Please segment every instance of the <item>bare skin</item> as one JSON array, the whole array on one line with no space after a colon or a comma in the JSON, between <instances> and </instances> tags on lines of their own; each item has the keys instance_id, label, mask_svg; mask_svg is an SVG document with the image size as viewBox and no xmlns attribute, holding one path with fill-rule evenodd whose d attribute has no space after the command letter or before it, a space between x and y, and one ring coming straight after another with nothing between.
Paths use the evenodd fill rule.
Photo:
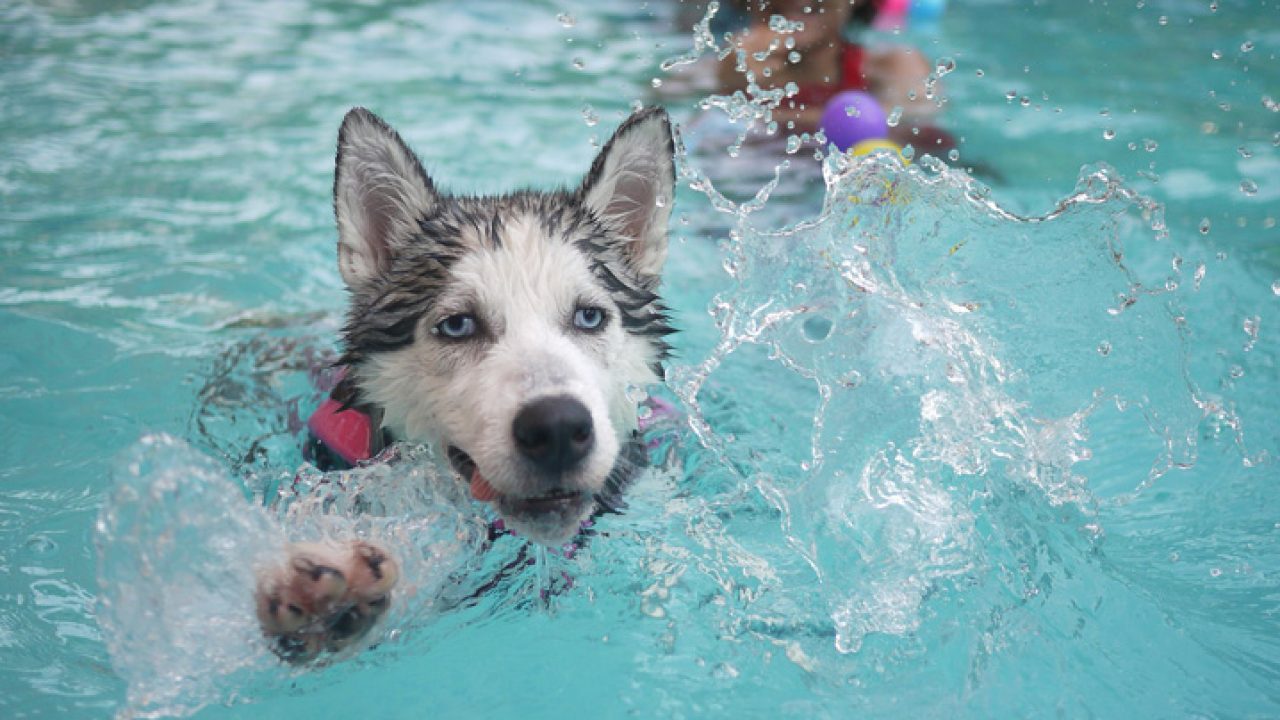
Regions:
<instances>
[{"instance_id":1,"label":"bare skin","mask_svg":"<svg viewBox=\"0 0 1280 720\"><path fill-rule=\"evenodd\" d=\"M868 0L768 0L762 10L757 0L751 0L751 24L735 38L736 48L741 49L745 67L762 89L782 88L792 81L799 86L838 86L841 82L843 29L848 23L855 5ZM862 67L870 91L887 113L895 107L903 108L902 122L890 129L890 139L902 145L912 141L912 127L926 124L938 111L936 103L927 97L925 81L931 70L928 61L912 48L894 47L866 50ZM794 130L811 133L818 128L824 107L793 107L785 100L773 113L781 124L794 123ZM726 56L717 69L722 93L745 90L748 84L747 75L739 65L739 52ZM769 20L775 14L804 24L803 29L788 33L779 33L769 27ZM797 62L791 59L792 51L799 54ZM788 37L795 43L787 48Z\"/></svg>"}]
</instances>

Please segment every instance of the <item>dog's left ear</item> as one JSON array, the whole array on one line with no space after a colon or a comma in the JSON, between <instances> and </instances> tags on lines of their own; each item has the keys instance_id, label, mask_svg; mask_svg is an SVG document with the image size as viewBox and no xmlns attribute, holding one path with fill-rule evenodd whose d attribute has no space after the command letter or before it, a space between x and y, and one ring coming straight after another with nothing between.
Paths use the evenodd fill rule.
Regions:
<instances>
[{"instance_id":1,"label":"dog's left ear","mask_svg":"<svg viewBox=\"0 0 1280 720\"><path fill-rule=\"evenodd\" d=\"M650 107L635 112L622 124L595 159L578 192L580 200L597 218L608 224L628 240L624 253L632 268L648 283L656 284L666 257L668 225L673 199L674 180L674 148L669 118L664 108Z\"/></svg>"}]
</instances>

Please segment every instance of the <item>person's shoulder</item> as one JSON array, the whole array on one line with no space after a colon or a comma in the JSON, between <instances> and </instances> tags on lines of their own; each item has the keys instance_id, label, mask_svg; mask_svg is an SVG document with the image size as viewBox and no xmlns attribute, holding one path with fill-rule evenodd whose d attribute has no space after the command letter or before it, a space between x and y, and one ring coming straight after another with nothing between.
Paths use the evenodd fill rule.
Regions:
<instances>
[{"instance_id":1,"label":"person's shoulder","mask_svg":"<svg viewBox=\"0 0 1280 720\"><path fill-rule=\"evenodd\" d=\"M866 71L873 72L877 71L895 73L905 72L914 75L922 71L927 74L930 68L928 59L917 49L912 47L899 45L887 45L872 47L862 47L863 64Z\"/></svg>"}]
</instances>

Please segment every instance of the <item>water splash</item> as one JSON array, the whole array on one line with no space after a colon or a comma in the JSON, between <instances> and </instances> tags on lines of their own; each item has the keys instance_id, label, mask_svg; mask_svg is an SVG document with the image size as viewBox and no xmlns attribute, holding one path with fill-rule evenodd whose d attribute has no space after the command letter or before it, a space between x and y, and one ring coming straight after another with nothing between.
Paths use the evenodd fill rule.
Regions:
<instances>
[{"instance_id":1,"label":"water splash","mask_svg":"<svg viewBox=\"0 0 1280 720\"><path fill-rule=\"evenodd\" d=\"M295 679L299 671L280 664L257 627L253 604L256 572L279 562L286 542L369 538L386 546L401 563L403 578L395 591L392 609L360 646L343 654L347 658L380 643L384 649L402 644L426 619L474 589L474 582L454 581L462 568L483 568L476 551L488 541L488 521L470 511L461 486L423 449L393 448L384 463L351 471L322 473L304 468L281 491L272 509L249 503L247 489L214 462L174 437L159 435L145 437L121 459L95 532L99 569L99 619L115 670L128 684L126 716L187 715L210 703L251 700Z\"/></svg>"},{"instance_id":2,"label":"water splash","mask_svg":"<svg viewBox=\"0 0 1280 720\"><path fill-rule=\"evenodd\" d=\"M94 533L99 560L99 622L116 671L128 684L129 714L188 714L204 703L221 699L225 682L239 682L269 666L251 604L255 565L267 561L270 548L283 546L283 536L264 511L247 506L243 492L217 466L169 436L146 437L124 457Z\"/></svg>"},{"instance_id":3,"label":"water splash","mask_svg":"<svg viewBox=\"0 0 1280 720\"><path fill-rule=\"evenodd\" d=\"M1088 566L1106 534L1098 509L1131 501L1171 470L1195 465L1199 429L1224 417L1189 378L1181 301L1182 270L1148 272L1151 258L1169 254L1162 208L1131 190L1107 166L1085 167L1075 190L1044 215L1019 215L997 204L984 186L930 158L908 169L887 155L855 160L835 154L825 163L826 202L819 216L774 230L753 225L761 216L717 197L713 182L693 166L684 173L733 223L724 244L731 284L709 307L721 338L699 363L672 369L671 384L688 411L692 439L709 452L682 481L706 500L686 523L703 529L671 547L652 549L657 563L700 566L726 610L720 631L793 647L796 664L842 683L872 667L930 665L921 655L947 632L931 618L960 616L949 622L980 625L983 613L1012 613L1001 597L1040 598ZM1013 642L1017 632L995 626L972 652L990 658L990 642ZM824 645L850 660L822 660ZM1119 464L1092 464L1099 455ZM1135 266L1125 247L1137 246Z\"/></svg>"}]
</instances>

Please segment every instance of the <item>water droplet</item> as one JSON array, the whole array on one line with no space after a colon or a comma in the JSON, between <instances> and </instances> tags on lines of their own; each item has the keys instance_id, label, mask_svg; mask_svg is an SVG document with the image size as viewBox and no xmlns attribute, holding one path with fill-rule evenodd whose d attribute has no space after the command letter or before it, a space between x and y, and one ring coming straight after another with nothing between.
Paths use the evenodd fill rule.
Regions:
<instances>
[{"instance_id":1,"label":"water droplet","mask_svg":"<svg viewBox=\"0 0 1280 720\"><path fill-rule=\"evenodd\" d=\"M1157 21L1160 26L1167 26L1169 21L1167 16L1161 15Z\"/></svg>"},{"instance_id":2,"label":"water droplet","mask_svg":"<svg viewBox=\"0 0 1280 720\"><path fill-rule=\"evenodd\" d=\"M1222 575L1222 569L1215 567L1211 568L1209 572L1212 577L1218 577Z\"/></svg>"},{"instance_id":3,"label":"water droplet","mask_svg":"<svg viewBox=\"0 0 1280 720\"><path fill-rule=\"evenodd\" d=\"M1216 12L1219 8L1219 4L1216 0L1208 5L1211 12Z\"/></svg>"},{"instance_id":4,"label":"water droplet","mask_svg":"<svg viewBox=\"0 0 1280 720\"><path fill-rule=\"evenodd\" d=\"M45 555L55 552L58 548L57 542L45 535L38 534L30 537L24 544L25 548L34 554Z\"/></svg>"},{"instance_id":5,"label":"water droplet","mask_svg":"<svg viewBox=\"0 0 1280 720\"><path fill-rule=\"evenodd\" d=\"M1251 41L1245 41L1240 47L1240 51L1243 53L1251 52L1254 48L1254 43Z\"/></svg>"},{"instance_id":6,"label":"water droplet","mask_svg":"<svg viewBox=\"0 0 1280 720\"><path fill-rule=\"evenodd\" d=\"M581 111L584 121L588 127L593 127L598 124L600 117L591 104L584 104L584 105Z\"/></svg>"},{"instance_id":7,"label":"water droplet","mask_svg":"<svg viewBox=\"0 0 1280 720\"><path fill-rule=\"evenodd\" d=\"M1011 101L1015 99L1018 95L1017 90L1008 90L1005 95L1007 101Z\"/></svg>"},{"instance_id":8,"label":"water droplet","mask_svg":"<svg viewBox=\"0 0 1280 720\"><path fill-rule=\"evenodd\" d=\"M780 35L785 34L790 34L804 29L805 25L804 21L789 21L784 15L775 14L770 17L768 24L770 30Z\"/></svg>"},{"instance_id":9,"label":"water droplet","mask_svg":"<svg viewBox=\"0 0 1280 720\"><path fill-rule=\"evenodd\" d=\"M1271 289L1274 295L1280 297L1280 279L1272 282Z\"/></svg>"},{"instance_id":10,"label":"water droplet","mask_svg":"<svg viewBox=\"0 0 1280 720\"><path fill-rule=\"evenodd\" d=\"M577 70L583 70L585 67L585 61L580 57L576 57L572 59L572 67Z\"/></svg>"},{"instance_id":11,"label":"water droplet","mask_svg":"<svg viewBox=\"0 0 1280 720\"><path fill-rule=\"evenodd\" d=\"M572 15L566 12L562 12L556 16L558 21L564 28L571 28L575 26L576 22L576 18Z\"/></svg>"},{"instance_id":12,"label":"water droplet","mask_svg":"<svg viewBox=\"0 0 1280 720\"><path fill-rule=\"evenodd\" d=\"M1202 235L1206 235L1210 232L1211 224L1209 218L1205 217L1200 222L1199 227L1199 231Z\"/></svg>"},{"instance_id":13,"label":"water droplet","mask_svg":"<svg viewBox=\"0 0 1280 720\"><path fill-rule=\"evenodd\" d=\"M1198 291L1206 273L1207 269L1203 262L1198 262L1193 274L1194 285L1194 289Z\"/></svg>"},{"instance_id":14,"label":"water droplet","mask_svg":"<svg viewBox=\"0 0 1280 720\"><path fill-rule=\"evenodd\" d=\"M1154 152L1158 149L1158 145L1156 141L1151 139L1143 139L1143 149L1147 152Z\"/></svg>"},{"instance_id":15,"label":"water droplet","mask_svg":"<svg viewBox=\"0 0 1280 720\"><path fill-rule=\"evenodd\" d=\"M899 123L903 114L903 108L900 106L894 106L886 119L886 124L890 127L896 127Z\"/></svg>"},{"instance_id":16,"label":"water droplet","mask_svg":"<svg viewBox=\"0 0 1280 720\"><path fill-rule=\"evenodd\" d=\"M799 136L793 134L787 137L785 152L788 154L795 154L801 147L801 140Z\"/></svg>"},{"instance_id":17,"label":"water droplet","mask_svg":"<svg viewBox=\"0 0 1280 720\"><path fill-rule=\"evenodd\" d=\"M953 148L948 151L948 157L952 162L956 162L960 159L960 154L957 148Z\"/></svg>"},{"instance_id":18,"label":"water droplet","mask_svg":"<svg viewBox=\"0 0 1280 720\"><path fill-rule=\"evenodd\" d=\"M1242 329L1249 338L1242 349L1246 352L1251 351L1257 342L1259 334L1261 320L1260 316L1255 315L1244 319L1242 323Z\"/></svg>"},{"instance_id":19,"label":"water droplet","mask_svg":"<svg viewBox=\"0 0 1280 720\"><path fill-rule=\"evenodd\" d=\"M788 61L793 64L797 64L801 62L802 57L800 53L796 51L791 51L788 55Z\"/></svg>"},{"instance_id":20,"label":"water droplet","mask_svg":"<svg viewBox=\"0 0 1280 720\"><path fill-rule=\"evenodd\" d=\"M1246 178L1240 182L1240 190L1247 196L1254 196L1258 191L1258 186L1255 181Z\"/></svg>"},{"instance_id":21,"label":"water droplet","mask_svg":"<svg viewBox=\"0 0 1280 720\"><path fill-rule=\"evenodd\" d=\"M956 68L956 63L951 57L943 57L938 59L935 66L936 74L940 77L954 71Z\"/></svg>"},{"instance_id":22,"label":"water droplet","mask_svg":"<svg viewBox=\"0 0 1280 720\"><path fill-rule=\"evenodd\" d=\"M1138 301L1136 297L1121 293L1117 295L1118 304L1114 307L1107 308L1106 312L1113 316L1118 316Z\"/></svg>"},{"instance_id":23,"label":"water droplet","mask_svg":"<svg viewBox=\"0 0 1280 720\"><path fill-rule=\"evenodd\" d=\"M658 195L655 200L656 207L661 208L665 207L667 203L667 198L662 195Z\"/></svg>"},{"instance_id":24,"label":"water droplet","mask_svg":"<svg viewBox=\"0 0 1280 720\"><path fill-rule=\"evenodd\" d=\"M1104 139L1109 141L1114 139L1116 137L1116 133L1114 129L1110 128L1103 129L1102 135Z\"/></svg>"},{"instance_id":25,"label":"water droplet","mask_svg":"<svg viewBox=\"0 0 1280 720\"><path fill-rule=\"evenodd\" d=\"M1222 52L1216 49L1211 52L1211 58L1214 60L1220 60L1222 57Z\"/></svg>"},{"instance_id":26,"label":"water droplet","mask_svg":"<svg viewBox=\"0 0 1280 720\"><path fill-rule=\"evenodd\" d=\"M651 80L651 84L654 89L662 87L662 80L656 77Z\"/></svg>"},{"instance_id":27,"label":"water droplet","mask_svg":"<svg viewBox=\"0 0 1280 720\"><path fill-rule=\"evenodd\" d=\"M812 316L805 319L802 327L805 338L811 342L818 343L826 340L830 335L833 327L833 323L830 319L820 316Z\"/></svg>"},{"instance_id":28,"label":"water droplet","mask_svg":"<svg viewBox=\"0 0 1280 720\"><path fill-rule=\"evenodd\" d=\"M1237 151L1241 157L1247 159L1253 157L1253 152L1248 149L1247 147L1242 145L1238 149Z\"/></svg>"},{"instance_id":29,"label":"water droplet","mask_svg":"<svg viewBox=\"0 0 1280 720\"><path fill-rule=\"evenodd\" d=\"M1022 107L1026 107L1030 106L1031 102L1030 98L1024 95L1020 99L1020 103Z\"/></svg>"},{"instance_id":30,"label":"water droplet","mask_svg":"<svg viewBox=\"0 0 1280 720\"><path fill-rule=\"evenodd\" d=\"M1233 379L1238 379L1242 378L1245 374L1243 367L1239 365L1232 365L1228 371L1229 376Z\"/></svg>"},{"instance_id":31,"label":"water droplet","mask_svg":"<svg viewBox=\"0 0 1280 720\"><path fill-rule=\"evenodd\" d=\"M863 376L859 371L851 369L839 377L837 381L843 386L849 388L855 388L861 385L863 381Z\"/></svg>"},{"instance_id":32,"label":"water droplet","mask_svg":"<svg viewBox=\"0 0 1280 720\"><path fill-rule=\"evenodd\" d=\"M913 145L909 144L901 149L901 155L904 159L909 161L913 159L915 154L915 150Z\"/></svg>"},{"instance_id":33,"label":"water droplet","mask_svg":"<svg viewBox=\"0 0 1280 720\"><path fill-rule=\"evenodd\" d=\"M1105 357L1109 355L1112 351L1112 345L1107 341L1102 341L1097 347L1097 352L1101 355Z\"/></svg>"},{"instance_id":34,"label":"water droplet","mask_svg":"<svg viewBox=\"0 0 1280 720\"><path fill-rule=\"evenodd\" d=\"M979 68L975 71L975 75L978 77L984 77L985 74L983 70Z\"/></svg>"}]
</instances>

